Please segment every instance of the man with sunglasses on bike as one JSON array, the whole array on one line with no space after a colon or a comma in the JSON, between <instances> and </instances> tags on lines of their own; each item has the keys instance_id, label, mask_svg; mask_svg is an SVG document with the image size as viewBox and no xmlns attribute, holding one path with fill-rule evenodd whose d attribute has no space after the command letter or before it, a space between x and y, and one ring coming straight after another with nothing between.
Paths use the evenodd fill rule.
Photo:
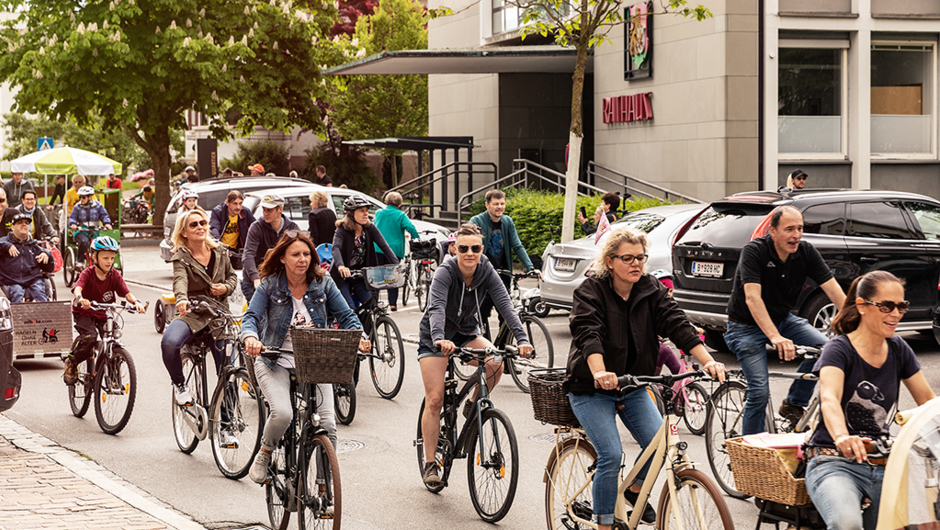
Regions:
<instances>
[{"instance_id":1,"label":"man with sunglasses on bike","mask_svg":"<svg viewBox=\"0 0 940 530\"><path fill-rule=\"evenodd\" d=\"M249 228L242 256L242 290L247 302L250 302L256 287L260 284L261 280L257 270L260 263L264 261L266 252L275 246L283 233L288 230L299 230L299 226L283 214L284 199L274 194L267 194L262 198L261 205L264 217L255 220Z\"/></svg>"},{"instance_id":2,"label":"man with sunglasses on bike","mask_svg":"<svg viewBox=\"0 0 940 530\"><path fill-rule=\"evenodd\" d=\"M792 314L807 278L816 281L836 307L841 307L846 295L820 254L810 243L801 241L803 233L803 217L801 211L792 206L780 206L771 213L769 234L751 241L743 247L734 277L731 295L727 308L728 320L725 342L738 359L747 381L748 392L743 417L743 435L766 432L766 409L769 396L769 382L766 346L769 342L776 350L781 361L790 361L796 356L796 344L815 347L825 343L827 338L805 319ZM791 386L787 397L778 412L794 424L800 419L813 393L815 382L796 380ZM814 359L801 362L798 372L812 372Z\"/></svg>"}]
</instances>

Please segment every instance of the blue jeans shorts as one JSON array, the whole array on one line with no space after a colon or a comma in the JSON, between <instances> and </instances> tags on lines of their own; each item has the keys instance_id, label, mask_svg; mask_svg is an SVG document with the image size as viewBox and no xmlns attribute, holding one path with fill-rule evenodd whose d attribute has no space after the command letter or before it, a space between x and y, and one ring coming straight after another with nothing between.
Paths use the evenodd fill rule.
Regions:
<instances>
[{"instance_id":1,"label":"blue jeans shorts","mask_svg":"<svg viewBox=\"0 0 940 530\"><path fill-rule=\"evenodd\" d=\"M418 358L419 360L426 357L445 357L445 355L435 347L428 347L423 341L419 341L418 346ZM477 335L469 335L458 332L455 336L450 339L457 347L462 347L477 337Z\"/></svg>"}]
</instances>

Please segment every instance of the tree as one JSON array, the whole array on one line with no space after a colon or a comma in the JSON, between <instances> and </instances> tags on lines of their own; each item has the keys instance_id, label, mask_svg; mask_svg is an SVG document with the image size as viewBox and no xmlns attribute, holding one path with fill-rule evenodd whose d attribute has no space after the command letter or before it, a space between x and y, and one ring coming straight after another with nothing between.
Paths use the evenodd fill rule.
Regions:
<instances>
[{"instance_id":1,"label":"tree","mask_svg":"<svg viewBox=\"0 0 940 530\"><path fill-rule=\"evenodd\" d=\"M322 119L314 99L326 92L319 75L322 47L317 44L335 22L334 3L306 0L304 9L292 7L291 0L147 0L144 10L141 0L90 0L78 4L72 0L0 0L0 10L16 14L16 18L0 26L0 79L20 88L15 97L15 111L46 114L57 120L73 119L86 126L93 112L101 117L103 130L125 132L150 156L157 181L155 223L160 223L169 200L170 148L173 131L186 130L185 111L192 110L203 114L214 136L224 141L235 133L248 134L257 125L283 131L296 124L315 131L322 127ZM240 115L236 124L227 124L226 115Z\"/></svg>"},{"instance_id":2,"label":"tree","mask_svg":"<svg viewBox=\"0 0 940 530\"><path fill-rule=\"evenodd\" d=\"M356 25L360 17L365 16L369 16L373 14L378 3L377 0L343 0L338 2L338 17L334 25L330 31L331 38L341 34L352 35L355 31Z\"/></svg>"},{"instance_id":3,"label":"tree","mask_svg":"<svg viewBox=\"0 0 940 530\"><path fill-rule=\"evenodd\" d=\"M608 41L607 34L615 26L624 22L622 11L624 0L506 0L506 2L523 10L523 25L520 31L523 38L529 35L553 36L556 44L563 46L575 45L576 61L572 87L568 166L566 173L566 189L561 241L566 242L573 240L583 135L582 104L585 71L590 50ZM713 15L702 5L690 6L686 0L653 0L653 8L650 14L674 14L693 18L700 21Z\"/></svg>"},{"instance_id":4,"label":"tree","mask_svg":"<svg viewBox=\"0 0 940 530\"><path fill-rule=\"evenodd\" d=\"M330 119L344 139L361 139L426 135L428 126L428 88L426 75L399 75L395 76L348 76L334 79L335 92L331 99ZM348 45L344 55L362 57L386 51L420 49L427 49L427 33L424 7L414 0L381 0L373 16L359 18L353 39L340 41ZM402 153L395 150L382 150L383 154L391 159L392 175L392 188L399 183L394 158Z\"/></svg>"}]
</instances>

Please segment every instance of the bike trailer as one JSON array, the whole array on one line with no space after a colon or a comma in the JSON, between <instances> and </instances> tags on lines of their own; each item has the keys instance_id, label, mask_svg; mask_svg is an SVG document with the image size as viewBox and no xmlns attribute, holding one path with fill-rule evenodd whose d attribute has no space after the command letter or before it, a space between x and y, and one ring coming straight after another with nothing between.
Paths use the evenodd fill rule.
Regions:
<instances>
[{"instance_id":1,"label":"bike trailer","mask_svg":"<svg viewBox=\"0 0 940 530\"><path fill-rule=\"evenodd\" d=\"M65 358L70 352L73 339L71 304L67 299L62 301L36 302L11 304L14 341L13 345L14 359L55 358Z\"/></svg>"}]
</instances>

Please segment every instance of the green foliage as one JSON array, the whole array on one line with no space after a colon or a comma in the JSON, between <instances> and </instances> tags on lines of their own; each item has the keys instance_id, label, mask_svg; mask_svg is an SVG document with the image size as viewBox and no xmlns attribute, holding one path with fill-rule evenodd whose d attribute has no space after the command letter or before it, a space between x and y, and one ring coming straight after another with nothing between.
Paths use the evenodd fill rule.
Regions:
<instances>
[{"instance_id":1,"label":"green foliage","mask_svg":"<svg viewBox=\"0 0 940 530\"><path fill-rule=\"evenodd\" d=\"M227 167L245 174L250 174L248 166L260 163L265 169L265 173L272 172L279 176L286 176L290 170L290 157L289 148L271 140L253 141L239 142L237 150L231 159L223 159L220 163L221 168Z\"/></svg>"},{"instance_id":2,"label":"green foliage","mask_svg":"<svg viewBox=\"0 0 940 530\"><path fill-rule=\"evenodd\" d=\"M327 142L306 151L307 157L302 173L312 179L315 175L315 170L318 165L323 165L331 179L334 187L344 184L349 188L361 191L368 194L373 192L381 183L379 179L365 161L363 150L348 146L339 146L337 142Z\"/></svg>"}]
</instances>

